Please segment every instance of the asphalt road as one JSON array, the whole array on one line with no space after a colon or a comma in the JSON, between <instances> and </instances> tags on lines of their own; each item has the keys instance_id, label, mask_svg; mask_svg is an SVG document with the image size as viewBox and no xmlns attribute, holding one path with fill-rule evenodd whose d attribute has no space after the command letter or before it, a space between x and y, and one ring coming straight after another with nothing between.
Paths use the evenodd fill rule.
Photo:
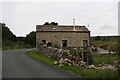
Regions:
<instances>
[{"instance_id":1,"label":"asphalt road","mask_svg":"<svg viewBox=\"0 0 120 80\"><path fill-rule=\"evenodd\" d=\"M97 47L98 51L98 53L108 53L110 52L101 48Z\"/></svg>"},{"instance_id":2,"label":"asphalt road","mask_svg":"<svg viewBox=\"0 0 120 80\"><path fill-rule=\"evenodd\" d=\"M57 68L50 65L41 61L35 59L31 57L26 54L26 51L28 51L28 49L20 49L16 50L13 50L3 51L2 58L2 77L5 78L79 78L81 77L70 72L66 71L62 69Z\"/></svg>"}]
</instances>

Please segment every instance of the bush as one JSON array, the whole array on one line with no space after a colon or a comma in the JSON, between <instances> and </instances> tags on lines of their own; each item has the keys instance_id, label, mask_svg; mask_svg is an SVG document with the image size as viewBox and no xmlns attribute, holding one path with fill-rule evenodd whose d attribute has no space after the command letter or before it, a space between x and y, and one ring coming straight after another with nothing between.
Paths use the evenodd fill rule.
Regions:
<instances>
[{"instance_id":1,"label":"bush","mask_svg":"<svg viewBox=\"0 0 120 80\"><path fill-rule=\"evenodd\" d=\"M60 48L57 44L57 43L53 46L56 48Z\"/></svg>"},{"instance_id":2,"label":"bush","mask_svg":"<svg viewBox=\"0 0 120 80\"><path fill-rule=\"evenodd\" d=\"M52 46L52 44L53 43L49 42L48 41L47 46Z\"/></svg>"}]
</instances>

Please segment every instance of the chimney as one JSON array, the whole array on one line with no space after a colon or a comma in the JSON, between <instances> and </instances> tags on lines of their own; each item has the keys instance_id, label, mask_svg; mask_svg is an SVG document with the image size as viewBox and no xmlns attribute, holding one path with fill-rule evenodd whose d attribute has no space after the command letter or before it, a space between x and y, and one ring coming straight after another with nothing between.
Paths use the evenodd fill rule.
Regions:
<instances>
[{"instance_id":1,"label":"chimney","mask_svg":"<svg viewBox=\"0 0 120 80\"><path fill-rule=\"evenodd\" d=\"M75 31L75 19L73 19L73 31Z\"/></svg>"}]
</instances>

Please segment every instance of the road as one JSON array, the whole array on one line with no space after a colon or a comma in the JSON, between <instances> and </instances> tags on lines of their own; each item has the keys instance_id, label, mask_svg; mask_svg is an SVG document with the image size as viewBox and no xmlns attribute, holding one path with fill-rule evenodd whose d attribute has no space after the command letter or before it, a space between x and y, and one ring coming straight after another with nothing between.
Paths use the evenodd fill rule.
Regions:
<instances>
[{"instance_id":1,"label":"road","mask_svg":"<svg viewBox=\"0 0 120 80\"><path fill-rule=\"evenodd\" d=\"M101 48L97 47L98 51L98 53L108 53L110 52Z\"/></svg>"},{"instance_id":2,"label":"road","mask_svg":"<svg viewBox=\"0 0 120 80\"><path fill-rule=\"evenodd\" d=\"M79 78L81 77L70 72L66 71L62 69L57 68L50 65L41 61L35 59L31 57L26 54L26 51L28 51L28 49L19 49L17 50L13 50L3 51L2 56L2 63L3 61L2 65L3 63L2 68L3 68L2 75L3 78Z\"/></svg>"}]
</instances>

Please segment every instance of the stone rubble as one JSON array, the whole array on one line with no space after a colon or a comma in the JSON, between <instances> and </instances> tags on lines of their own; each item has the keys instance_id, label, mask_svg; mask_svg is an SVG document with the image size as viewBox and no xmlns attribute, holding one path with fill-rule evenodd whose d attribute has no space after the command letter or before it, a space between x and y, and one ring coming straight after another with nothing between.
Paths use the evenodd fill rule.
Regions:
<instances>
[{"instance_id":1,"label":"stone rubble","mask_svg":"<svg viewBox=\"0 0 120 80\"><path fill-rule=\"evenodd\" d=\"M100 69L105 70L103 69L116 70L117 68L116 67L108 64L100 64L96 66L94 65L88 65L86 62L82 61L81 57L77 54L78 55L74 54L70 54L69 50L58 49L56 48L48 47L45 45L39 45L38 48L40 53L41 53L53 59L54 59L58 60L54 62L55 65L64 66L64 65L75 66L80 67L86 69ZM116 61L116 62L113 63L120 63L120 60L119 62Z\"/></svg>"}]
</instances>

